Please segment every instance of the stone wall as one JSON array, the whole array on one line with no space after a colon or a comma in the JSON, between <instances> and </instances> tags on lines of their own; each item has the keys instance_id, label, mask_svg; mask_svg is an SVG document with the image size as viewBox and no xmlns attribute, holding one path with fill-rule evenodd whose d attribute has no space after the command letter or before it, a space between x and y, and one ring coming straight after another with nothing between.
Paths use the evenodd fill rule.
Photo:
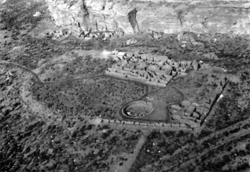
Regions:
<instances>
[{"instance_id":1,"label":"stone wall","mask_svg":"<svg viewBox=\"0 0 250 172\"><path fill-rule=\"evenodd\" d=\"M137 10L136 19L140 31L144 31L153 30L158 32L171 33L175 33L183 31L189 31L201 33L208 32L233 33L238 34L250 33L250 19L249 21L250 11L250 3L244 0L232 1L226 0L222 1L208 0L195 0L197 1L185 0L180 1L174 0L97 0L46 0L52 17L55 19L55 23L60 26L70 27L71 28L77 30L79 26L83 29L86 29L87 27L100 30L104 29L115 30L119 28L124 30L126 34L135 33L128 19L128 14L135 9Z\"/></svg>"},{"instance_id":2,"label":"stone wall","mask_svg":"<svg viewBox=\"0 0 250 172\"><path fill-rule=\"evenodd\" d=\"M190 130L196 128L198 128L198 126L195 127L189 126L185 124L179 124L161 123L152 123L129 121L118 120L106 119L101 119L101 124L107 124L125 126L127 127L132 126L136 126L140 128L156 129L169 130Z\"/></svg>"}]
</instances>

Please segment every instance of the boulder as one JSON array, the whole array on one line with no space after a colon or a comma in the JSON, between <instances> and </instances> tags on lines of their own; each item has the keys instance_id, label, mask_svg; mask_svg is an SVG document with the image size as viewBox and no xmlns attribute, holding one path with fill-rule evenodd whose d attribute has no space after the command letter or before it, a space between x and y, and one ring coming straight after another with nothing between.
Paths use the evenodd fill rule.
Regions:
<instances>
[{"instance_id":1,"label":"boulder","mask_svg":"<svg viewBox=\"0 0 250 172\"><path fill-rule=\"evenodd\" d=\"M33 16L34 17L38 17L42 15L41 12L37 11Z\"/></svg>"},{"instance_id":2,"label":"boulder","mask_svg":"<svg viewBox=\"0 0 250 172\"><path fill-rule=\"evenodd\" d=\"M130 39L126 41L126 45L132 45L137 43L137 40L135 39Z\"/></svg>"},{"instance_id":3,"label":"boulder","mask_svg":"<svg viewBox=\"0 0 250 172\"><path fill-rule=\"evenodd\" d=\"M200 69L201 65L200 67L199 61L198 63L197 60L194 60L191 65L192 65L193 69L196 70Z\"/></svg>"}]
</instances>

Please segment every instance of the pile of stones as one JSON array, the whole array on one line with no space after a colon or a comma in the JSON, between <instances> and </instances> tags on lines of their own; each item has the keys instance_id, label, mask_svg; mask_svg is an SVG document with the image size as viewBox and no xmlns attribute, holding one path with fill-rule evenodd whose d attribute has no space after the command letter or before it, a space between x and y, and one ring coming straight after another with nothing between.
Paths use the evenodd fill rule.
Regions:
<instances>
[{"instance_id":1,"label":"pile of stones","mask_svg":"<svg viewBox=\"0 0 250 172\"><path fill-rule=\"evenodd\" d=\"M73 32L68 29L60 29L58 30L54 30L51 32L46 33L46 36L51 38L57 40L63 39L71 35L74 37L78 37L78 38L86 40L97 39L106 40L110 39L114 37L122 37L124 34L123 30L119 29L118 29L114 31L110 31L106 29L104 30L99 31L99 30L94 31L91 29L81 30L80 33L81 34Z\"/></svg>"}]
</instances>

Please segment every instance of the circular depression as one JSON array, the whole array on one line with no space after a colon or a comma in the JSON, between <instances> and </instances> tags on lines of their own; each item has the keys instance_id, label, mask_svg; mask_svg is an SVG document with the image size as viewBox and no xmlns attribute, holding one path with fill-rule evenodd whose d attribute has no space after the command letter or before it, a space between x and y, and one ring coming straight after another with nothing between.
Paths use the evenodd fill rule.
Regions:
<instances>
[{"instance_id":1,"label":"circular depression","mask_svg":"<svg viewBox=\"0 0 250 172\"><path fill-rule=\"evenodd\" d=\"M142 101L134 101L129 103L121 109L123 110L121 111L123 116L129 118L142 118L152 113L154 109L153 106L154 105L150 102Z\"/></svg>"}]
</instances>

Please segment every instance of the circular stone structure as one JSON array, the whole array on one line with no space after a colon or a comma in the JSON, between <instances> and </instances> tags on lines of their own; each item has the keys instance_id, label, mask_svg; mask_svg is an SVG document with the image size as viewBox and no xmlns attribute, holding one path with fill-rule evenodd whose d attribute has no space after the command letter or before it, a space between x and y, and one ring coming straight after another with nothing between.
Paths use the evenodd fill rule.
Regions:
<instances>
[{"instance_id":1,"label":"circular stone structure","mask_svg":"<svg viewBox=\"0 0 250 172\"><path fill-rule=\"evenodd\" d=\"M150 114L154 111L153 104L151 102L143 101L135 101L128 103L122 110L122 112L121 110L123 116L129 118L133 118L137 119L142 118Z\"/></svg>"}]
</instances>

